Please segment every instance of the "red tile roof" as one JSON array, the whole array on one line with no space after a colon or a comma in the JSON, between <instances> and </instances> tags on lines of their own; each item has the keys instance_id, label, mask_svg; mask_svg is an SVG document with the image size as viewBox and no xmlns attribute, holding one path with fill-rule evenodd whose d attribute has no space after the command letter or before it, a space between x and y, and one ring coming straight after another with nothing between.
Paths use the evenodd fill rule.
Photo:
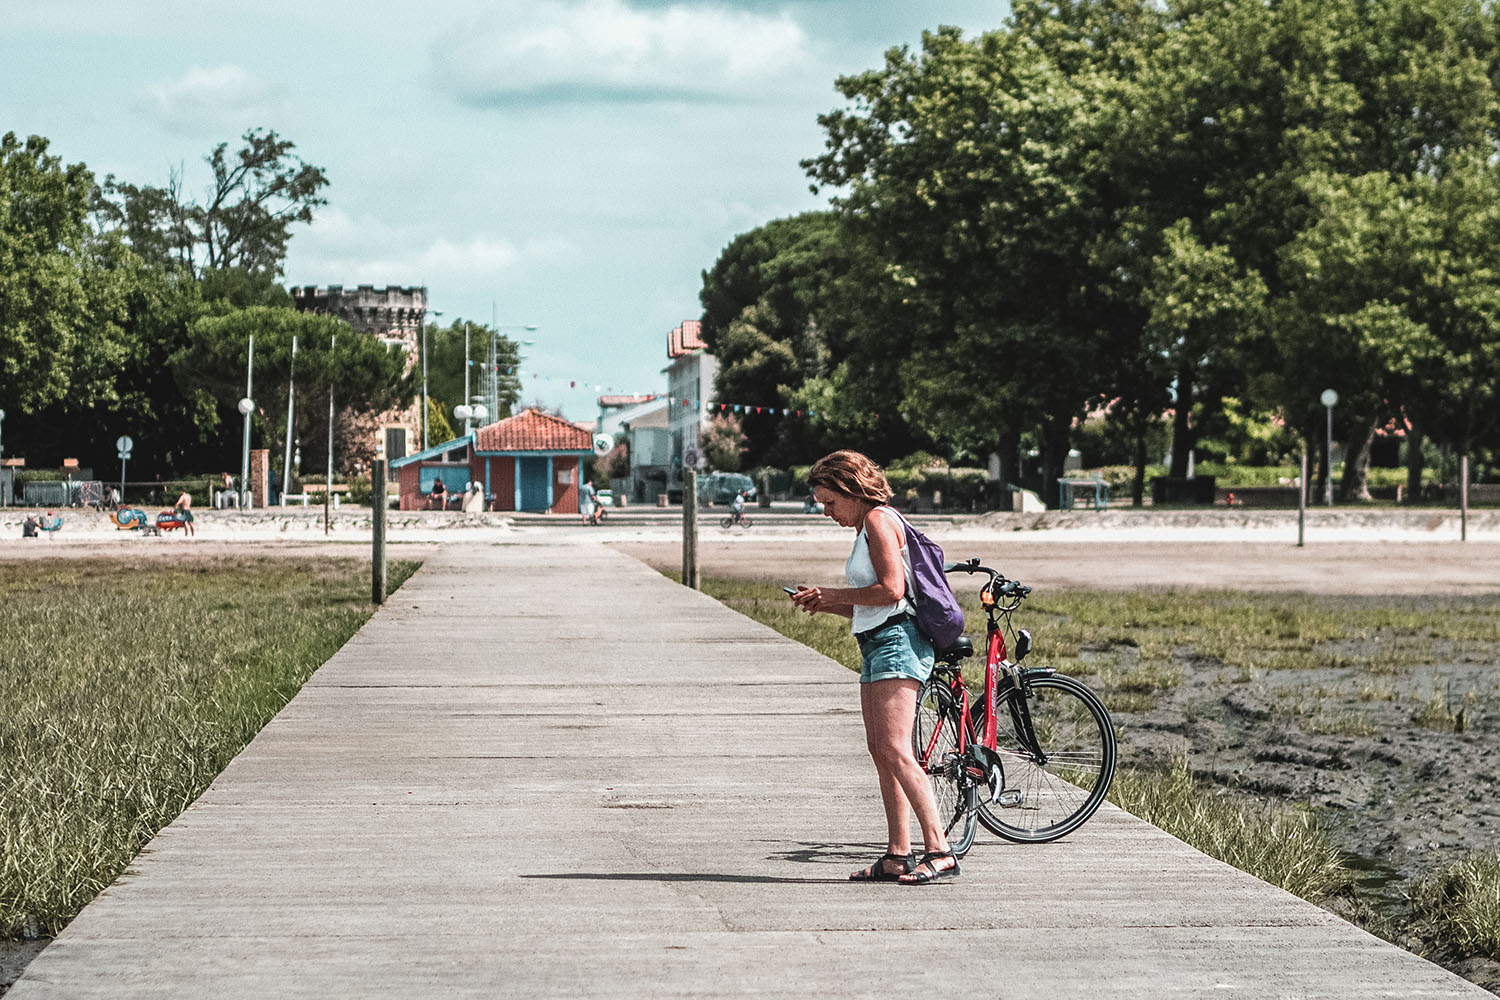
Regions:
<instances>
[{"instance_id":1,"label":"red tile roof","mask_svg":"<svg viewBox=\"0 0 1500 1000\"><path fill-rule=\"evenodd\" d=\"M703 350L708 347L701 337L701 321L695 320L689 320L674 329L669 333L668 358L676 358L693 352L697 350Z\"/></svg>"},{"instance_id":2,"label":"red tile roof","mask_svg":"<svg viewBox=\"0 0 1500 1000\"><path fill-rule=\"evenodd\" d=\"M476 433L475 449L482 452L525 451L591 451L593 433L566 420L535 409L527 409L516 415L481 428Z\"/></svg>"}]
</instances>

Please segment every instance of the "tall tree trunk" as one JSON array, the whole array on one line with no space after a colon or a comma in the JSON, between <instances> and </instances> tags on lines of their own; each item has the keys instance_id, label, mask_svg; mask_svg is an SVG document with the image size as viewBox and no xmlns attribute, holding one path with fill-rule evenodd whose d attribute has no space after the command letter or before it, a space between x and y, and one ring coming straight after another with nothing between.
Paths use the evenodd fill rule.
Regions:
<instances>
[{"instance_id":1,"label":"tall tree trunk","mask_svg":"<svg viewBox=\"0 0 1500 1000\"><path fill-rule=\"evenodd\" d=\"M1368 487L1368 474L1371 448L1377 425L1373 418L1365 422L1355 424L1346 443L1346 458L1340 490L1341 498L1345 501L1368 501L1372 499Z\"/></svg>"},{"instance_id":2,"label":"tall tree trunk","mask_svg":"<svg viewBox=\"0 0 1500 1000\"><path fill-rule=\"evenodd\" d=\"M1057 509L1059 500L1058 481L1065 475L1065 464L1068 452L1069 436L1072 421L1071 417L1051 419L1044 427L1042 456L1044 465L1042 489L1045 505L1050 509Z\"/></svg>"},{"instance_id":3,"label":"tall tree trunk","mask_svg":"<svg viewBox=\"0 0 1500 1000\"><path fill-rule=\"evenodd\" d=\"M1193 404L1193 373L1190 366L1184 365L1177 373L1177 398L1174 415L1172 450L1172 460L1170 472L1171 477L1184 477L1188 475L1188 457L1194 445L1190 416Z\"/></svg>"},{"instance_id":4,"label":"tall tree trunk","mask_svg":"<svg viewBox=\"0 0 1500 1000\"><path fill-rule=\"evenodd\" d=\"M997 483L999 492L996 500L998 509L1004 511L1014 510L1014 495L1009 487L1020 485L1021 468L1019 459L1020 439L1018 434L1009 433L1002 435L994 454L997 462Z\"/></svg>"},{"instance_id":5,"label":"tall tree trunk","mask_svg":"<svg viewBox=\"0 0 1500 1000\"><path fill-rule=\"evenodd\" d=\"M1136 431L1134 455L1134 473L1132 481L1132 506L1138 508L1143 506L1144 487L1147 457L1147 436L1149 423L1143 420L1136 423Z\"/></svg>"},{"instance_id":6,"label":"tall tree trunk","mask_svg":"<svg viewBox=\"0 0 1500 1000\"><path fill-rule=\"evenodd\" d=\"M1406 498L1408 503L1419 503L1422 499L1422 481L1424 466L1424 458L1422 448L1422 436L1418 422L1415 418L1407 417L1408 428L1406 439L1407 452L1406 457L1407 471Z\"/></svg>"}]
</instances>

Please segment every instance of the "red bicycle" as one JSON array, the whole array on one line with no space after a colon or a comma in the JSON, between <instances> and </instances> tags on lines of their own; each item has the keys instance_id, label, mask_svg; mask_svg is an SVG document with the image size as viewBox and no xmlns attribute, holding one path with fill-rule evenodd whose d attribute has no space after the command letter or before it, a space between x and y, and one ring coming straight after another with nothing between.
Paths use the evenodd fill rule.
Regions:
<instances>
[{"instance_id":1,"label":"red bicycle","mask_svg":"<svg viewBox=\"0 0 1500 1000\"><path fill-rule=\"evenodd\" d=\"M980 702L973 706L962 678L961 661L974 655L974 644L967 636L938 653L933 674L919 691L913 739L916 755L930 779L955 854L965 854L972 845L978 822L998 836L1015 842L1038 843L1058 839L1082 825L1102 804L1114 776L1117 759L1116 733L1104 704L1087 686L1048 667L1019 667L1033 646L1030 632L1013 628L1010 618L1032 589L972 560L944 565L945 572L985 573L988 577L979 595L987 617L985 676ZM1014 642L1014 661L1010 657L1007 636Z\"/></svg>"}]
</instances>

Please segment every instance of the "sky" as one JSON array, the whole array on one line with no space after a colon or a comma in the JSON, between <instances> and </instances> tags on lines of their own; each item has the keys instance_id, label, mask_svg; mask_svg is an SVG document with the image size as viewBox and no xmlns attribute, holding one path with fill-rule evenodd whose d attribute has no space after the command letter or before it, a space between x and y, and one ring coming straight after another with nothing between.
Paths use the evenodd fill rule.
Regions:
<instances>
[{"instance_id":1,"label":"sky","mask_svg":"<svg viewBox=\"0 0 1500 1000\"><path fill-rule=\"evenodd\" d=\"M919 46L922 31L947 23L971 36L1003 25L1005 0L728 0L718 3L611 0L258 1L232 4L210 0L0 0L0 131L47 137L51 154L130 183L163 186L177 169L189 194L206 191L212 177L203 158L222 141L236 149L245 130L264 127L295 143L298 156L324 169L330 182L313 224L294 228L285 267L285 285L425 286L443 325L458 317L494 323L523 343L523 402L558 407L572 420L593 419L599 394L664 392L667 333L682 321L699 318L701 275L735 236L777 218L826 207L829 193L814 196L799 162L823 151L818 115L845 105L833 81L880 65L890 46Z\"/></svg>"}]
</instances>

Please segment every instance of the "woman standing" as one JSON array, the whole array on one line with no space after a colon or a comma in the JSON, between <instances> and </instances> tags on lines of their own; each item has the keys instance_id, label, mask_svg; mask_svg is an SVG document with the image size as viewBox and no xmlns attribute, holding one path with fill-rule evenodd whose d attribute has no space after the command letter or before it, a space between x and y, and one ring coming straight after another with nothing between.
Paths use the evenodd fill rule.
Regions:
<instances>
[{"instance_id":1,"label":"woman standing","mask_svg":"<svg viewBox=\"0 0 1500 1000\"><path fill-rule=\"evenodd\" d=\"M791 599L809 614L824 612L849 617L861 652L861 707L869 751L876 766L888 829L887 854L849 878L858 881L898 881L904 884L923 884L959 875L958 862L949 847L926 773L915 759L912 738L917 692L933 668L934 652L930 643L918 632L909 592L912 574L901 515L886 505L893 493L880 467L858 451L837 451L820 459L809 472L808 483L827 517L858 532L845 570L849 588L799 587ZM908 812L914 812L920 825L925 852L919 861L912 854Z\"/></svg>"}]
</instances>

